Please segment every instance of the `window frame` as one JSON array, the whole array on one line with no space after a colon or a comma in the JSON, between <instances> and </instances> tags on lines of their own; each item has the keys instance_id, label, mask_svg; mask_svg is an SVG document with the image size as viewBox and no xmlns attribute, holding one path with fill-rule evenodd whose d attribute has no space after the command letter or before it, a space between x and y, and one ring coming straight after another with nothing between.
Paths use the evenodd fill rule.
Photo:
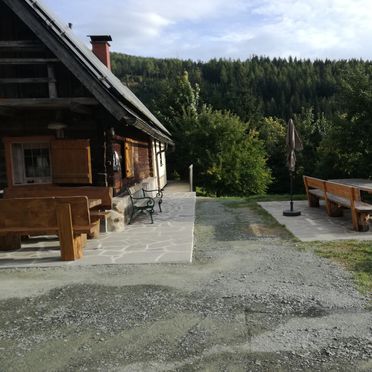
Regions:
<instances>
[{"instance_id":1,"label":"window frame","mask_svg":"<svg viewBox=\"0 0 372 372\"><path fill-rule=\"evenodd\" d=\"M53 184L53 171L51 161L51 151L50 147L51 145L51 141L56 138L53 136L31 136L27 137L6 137L3 139L5 154L6 169L7 177L7 181L8 187L13 187L29 185L40 185ZM51 174L46 182L41 182L25 183L15 184L14 173L14 167L15 165L13 159L13 150L12 148L14 144L19 144L23 145L32 144L43 144L47 145L49 149L50 167ZM35 177L35 179L40 179L39 177ZM24 163L23 166L24 169Z\"/></svg>"}]
</instances>

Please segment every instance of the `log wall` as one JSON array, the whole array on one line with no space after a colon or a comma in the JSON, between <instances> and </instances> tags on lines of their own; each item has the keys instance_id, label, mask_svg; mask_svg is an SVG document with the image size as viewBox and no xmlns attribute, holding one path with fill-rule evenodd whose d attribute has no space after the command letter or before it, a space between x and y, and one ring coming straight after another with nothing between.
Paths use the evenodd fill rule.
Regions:
<instances>
[{"instance_id":1,"label":"log wall","mask_svg":"<svg viewBox=\"0 0 372 372\"><path fill-rule=\"evenodd\" d=\"M151 141L149 136L127 123L117 122L110 113L100 105L82 104L74 102L73 98L92 99L93 95L84 86L56 57L18 17L2 2L0 3L0 99L4 103L7 99L11 99L17 103L12 106L8 103L0 106L0 188L7 186L3 143L1 138L8 137L17 137L55 135L57 131L48 129L48 125L56 121L65 124L64 137L68 139L90 139L93 182L95 186L113 186L115 179L113 167L113 154L112 145L114 141L113 133L123 139L128 138L138 143L136 157L134 177L126 178L124 172L122 179L122 190L127 185L139 182L153 174L151 155ZM23 99L45 99L49 101L47 106L37 105L30 108L21 105ZM71 104L66 104L62 107L57 105L53 106L53 99L66 98L71 99Z\"/></svg>"}]
</instances>

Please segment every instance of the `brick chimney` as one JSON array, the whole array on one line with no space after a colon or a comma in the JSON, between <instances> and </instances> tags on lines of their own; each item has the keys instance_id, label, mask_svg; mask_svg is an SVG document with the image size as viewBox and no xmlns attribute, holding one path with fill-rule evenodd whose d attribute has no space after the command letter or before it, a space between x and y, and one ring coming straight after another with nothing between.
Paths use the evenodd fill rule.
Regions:
<instances>
[{"instance_id":1,"label":"brick chimney","mask_svg":"<svg viewBox=\"0 0 372 372\"><path fill-rule=\"evenodd\" d=\"M92 50L93 52L103 64L105 64L107 68L111 70L110 50L110 46L109 41L113 41L110 35L87 35L90 37L92 46Z\"/></svg>"}]
</instances>

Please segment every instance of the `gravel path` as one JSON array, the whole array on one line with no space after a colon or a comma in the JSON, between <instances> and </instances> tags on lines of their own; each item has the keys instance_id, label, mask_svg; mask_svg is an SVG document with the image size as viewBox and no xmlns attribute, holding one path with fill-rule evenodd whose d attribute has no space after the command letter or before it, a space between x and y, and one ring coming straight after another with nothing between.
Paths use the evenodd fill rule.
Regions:
<instances>
[{"instance_id":1,"label":"gravel path","mask_svg":"<svg viewBox=\"0 0 372 372\"><path fill-rule=\"evenodd\" d=\"M297 249L295 243L283 229L268 224L257 209L236 201L208 199L199 199L197 204L196 239L193 265L174 264L70 268L1 270L0 275L0 371L272 371L372 371L372 318L367 299L358 293L351 279L351 275L327 260Z\"/></svg>"}]
</instances>

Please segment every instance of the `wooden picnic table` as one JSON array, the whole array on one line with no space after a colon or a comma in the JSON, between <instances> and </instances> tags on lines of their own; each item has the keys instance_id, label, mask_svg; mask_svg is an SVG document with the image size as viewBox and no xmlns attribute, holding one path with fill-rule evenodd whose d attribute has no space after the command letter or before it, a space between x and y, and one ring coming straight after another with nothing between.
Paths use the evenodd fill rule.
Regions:
<instances>
[{"instance_id":1,"label":"wooden picnic table","mask_svg":"<svg viewBox=\"0 0 372 372\"><path fill-rule=\"evenodd\" d=\"M339 183L348 186L352 186L360 190L360 191L364 191L372 194L372 180L367 179L352 178L348 179L332 179L328 181Z\"/></svg>"},{"instance_id":2,"label":"wooden picnic table","mask_svg":"<svg viewBox=\"0 0 372 372\"><path fill-rule=\"evenodd\" d=\"M94 207L99 206L102 204L102 200L100 199L88 199L89 207L89 209L93 209Z\"/></svg>"}]
</instances>

